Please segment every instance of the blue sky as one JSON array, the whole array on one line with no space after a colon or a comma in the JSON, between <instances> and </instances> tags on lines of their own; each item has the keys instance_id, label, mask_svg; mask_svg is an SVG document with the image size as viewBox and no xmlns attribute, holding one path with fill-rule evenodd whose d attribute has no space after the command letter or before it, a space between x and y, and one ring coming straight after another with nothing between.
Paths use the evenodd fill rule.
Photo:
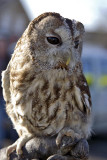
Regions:
<instances>
[{"instance_id":1,"label":"blue sky","mask_svg":"<svg viewBox=\"0 0 107 160\"><path fill-rule=\"evenodd\" d=\"M45 12L57 12L61 14L63 16L71 19L75 19L82 22L85 26L87 30L91 30L95 29L96 23L101 15L101 10L106 9L107 9L107 0L20 0L22 3L24 7L27 12L29 17L31 20L38 16L39 15Z\"/></svg>"}]
</instances>

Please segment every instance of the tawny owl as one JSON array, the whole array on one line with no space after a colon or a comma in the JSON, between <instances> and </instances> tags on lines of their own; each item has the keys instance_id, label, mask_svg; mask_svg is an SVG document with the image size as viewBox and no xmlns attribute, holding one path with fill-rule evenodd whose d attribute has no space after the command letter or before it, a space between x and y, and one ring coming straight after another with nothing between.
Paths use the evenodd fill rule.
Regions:
<instances>
[{"instance_id":1,"label":"tawny owl","mask_svg":"<svg viewBox=\"0 0 107 160\"><path fill-rule=\"evenodd\" d=\"M50 136L57 135L56 142L58 145L64 135L79 138L86 138L90 135L91 129L91 99L89 89L85 78L83 74L81 62L81 54L84 31L84 26L79 22L65 18L64 18L57 13L44 13L32 21L27 28L22 36L18 41L11 59L8 65L6 70L2 74L2 80L3 92L4 98L6 102L6 109L7 113L11 120L20 138L12 145L8 147L7 154L9 154L16 149L17 154L21 154L21 149L24 144L30 139L35 136Z\"/></svg>"}]
</instances>

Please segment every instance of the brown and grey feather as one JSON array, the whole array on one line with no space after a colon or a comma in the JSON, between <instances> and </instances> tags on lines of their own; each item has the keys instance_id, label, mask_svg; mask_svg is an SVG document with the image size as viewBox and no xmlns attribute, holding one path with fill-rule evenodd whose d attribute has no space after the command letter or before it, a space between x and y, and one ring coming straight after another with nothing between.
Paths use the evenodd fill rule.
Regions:
<instances>
[{"instance_id":1,"label":"brown and grey feather","mask_svg":"<svg viewBox=\"0 0 107 160\"><path fill-rule=\"evenodd\" d=\"M51 136L56 135L63 129L67 127L73 129L77 133L83 137L87 138L90 134L91 130L91 98L87 82L83 74L81 62L81 56L82 46L84 34L84 29L83 24L74 20L70 20L62 17L56 13L45 13L40 16L32 21L21 37L18 41L11 59L7 68L2 74L2 82L4 98L6 102L6 109L7 113L20 137L28 134L36 136ZM56 45L51 44L47 41L47 37L57 37L61 42L60 44Z\"/></svg>"}]
</instances>

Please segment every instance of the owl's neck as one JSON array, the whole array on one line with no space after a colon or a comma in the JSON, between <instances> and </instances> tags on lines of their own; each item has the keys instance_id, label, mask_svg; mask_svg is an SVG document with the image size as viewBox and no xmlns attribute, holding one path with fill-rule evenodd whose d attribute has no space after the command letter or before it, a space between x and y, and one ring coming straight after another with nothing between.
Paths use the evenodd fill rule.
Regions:
<instances>
[{"instance_id":1,"label":"owl's neck","mask_svg":"<svg viewBox=\"0 0 107 160\"><path fill-rule=\"evenodd\" d=\"M36 63L38 67L37 67L39 71L45 71L54 70L52 69L57 70L65 70L70 74L77 72L75 73L79 72L82 72L82 66L81 62L77 62L74 66L70 67L65 64L60 62L56 65L52 65L47 62L39 61L41 60L36 60Z\"/></svg>"}]
</instances>

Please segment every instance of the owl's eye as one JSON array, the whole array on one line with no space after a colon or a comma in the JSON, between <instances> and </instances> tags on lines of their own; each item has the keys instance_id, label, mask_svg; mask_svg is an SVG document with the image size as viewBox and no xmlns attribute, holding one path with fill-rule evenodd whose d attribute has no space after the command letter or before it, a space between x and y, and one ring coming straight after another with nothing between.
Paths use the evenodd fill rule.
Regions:
<instances>
[{"instance_id":1,"label":"owl's eye","mask_svg":"<svg viewBox=\"0 0 107 160\"><path fill-rule=\"evenodd\" d=\"M59 38L55 37L47 37L47 40L50 44L57 45L61 43Z\"/></svg>"},{"instance_id":2,"label":"owl's eye","mask_svg":"<svg viewBox=\"0 0 107 160\"><path fill-rule=\"evenodd\" d=\"M74 42L75 46L73 46L77 49L79 45L79 40L75 40Z\"/></svg>"}]
</instances>

